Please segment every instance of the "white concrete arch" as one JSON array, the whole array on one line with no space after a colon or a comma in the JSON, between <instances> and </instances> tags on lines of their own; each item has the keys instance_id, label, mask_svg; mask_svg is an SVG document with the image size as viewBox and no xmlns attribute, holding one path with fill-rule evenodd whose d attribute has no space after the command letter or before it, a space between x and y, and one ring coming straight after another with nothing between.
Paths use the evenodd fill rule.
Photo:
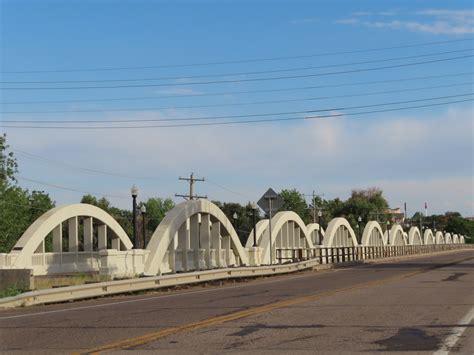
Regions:
<instances>
[{"instance_id":1,"label":"white concrete arch","mask_svg":"<svg viewBox=\"0 0 474 355\"><path fill-rule=\"evenodd\" d=\"M402 227L398 224L394 224L390 230L390 236L389 240L388 245L398 246L402 246L407 244L407 237L405 232L404 232Z\"/></svg>"},{"instance_id":2,"label":"white concrete arch","mask_svg":"<svg viewBox=\"0 0 474 355\"><path fill-rule=\"evenodd\" d=\"M411 245L422 245L423 243L421 236L420 231L417 227L411 227L409 231L408 238L408 244Z\"/></svg>"},{"instance_id":3,"label":"white concrete arch","mask_svg":"<svg viewBox=\"0 0 474 355\"><path fill-rule=\"evenodd\" d=\"M446 233L444 237L445 239L445 244L451 244L453 243L451 234L450 233Z\"/></svg>"},{"instance_id":4,"label":"white concrete arch","mask_svg":"<svg viewBox=\"0 0 474 355\"><path fill-rule=\"evenodd\" d=\"M307 225L307 232L310 237L312 241L314 246L322 245L323 240L325 235L325 232L323 228L317 223L311 223Z\"/></svg>"},{"instance_id":5,"label":"white concrete arch","mask_svg":"<svg viewBox=\"0 0 474 355\"><path fill-rule=\"evenodd\" d=\"M325 237L322 244L326 247L347 246L357 246L358 244L357 239L353 230L348 221L344 218L339 217L331 220L327 227L325 234Z\"/></svg>"},{"instance_id":6,"label":"white concrete arch","mask_svg":"<svg viewBox=\"0 0 474 355\"><path fill-rule=\"evenodd\" d=\"M463 235L462 234L459 238L459 243L461 244L465 244L465 239Z\"/></svg>"},{"instance_id":7,"label":"white concrete arch","mask_svg":"<svg viewBox=\"0 0 474 355\"><path fill-rule=\"evenodd\" d=\"M408 245L409 244L408 233L406 232L404 232L403 235L405 243L405 245Z\"/></svg>"},{"instance_id":8,"label":"white concrete arch","mask_svg":"<svg viewBox=\"0 0 474 355\"><path fill-rule=\"evenodd\" d=\"M361 246L382 246L386 244L386 238L384 238L384 234L379 223L375 221L369 221L366 225L363 232L361 242Z\"/></svg>"},{"instance_id":9,"label":"white concrete arch","mask_svg":"<svg viewBox=\"0 0 474 355\"><path fill-rule=\"evenodd\" d=\"M445 239L443 233L441 231L437 231L435 235L436 244L445 244Z\"/></svg>"},{"instance_id":10,"label":"white concrete arch","mask_svg":"<svg viewBox=\"0 0 474 355\"><path fill-rule=\"evenodd\" d=\"M259 245L262 249L262 264L268 264L272 261L276 261L276 254L275 249L280 248L284 249L315 248L309 235L307 232L307 228L302 219L294 211L284 211L276 213L271 222L272 246L270 247L270 228L266 229L260 241ZM272 255L272 259L270 259L270 250L271 248Z\"/></svg>"},{"instance_id":11,"label":"white concrete arch","mask_svg":"<svg viewBox=\"0 0 474 355\"><path fill-rule=\"evenodd\" d=\"M453 244L459 244L459 236L456 234L454 234L452 238L453 242Z\"/></svg>"},{"instance_id":12,"label":"white concrete arch","mask_svg":"<svg viewBox=\"0 0 474 355\"><path fill-rule=\"evenodd\" d=\"M36 250L41 249L44 251L44 239L53 231L53 248L55 252L62 252L62 223L67 221L69 233L69 251L77 251L78 243L78 217L87 217L84 221L84 248L92 251L93 225L93 219L99 220L102 224L102 228L98 230L99 238L99 249L106 249L106 235L108 227L114 233L116 242L112 242L116 249L123 249L127 250L133 247L132 243L123 229L114 218L105 211L95 206L88 204L73 204L54 208L41 215L24 233L12 249L11 254L16 255L14 267L24 268L31 266L32 257Z\"/></svg>"},{"instance_id":13,"label":"white concrete arch","mask_svg":"<svg viewBox=\"0 0 474 355\"><path fill-rule=\"evenodd\" d=\"M435 244L435 237L431 229L427 229L424 231L423 240L424 244L427 245Z\"/></svg>"},{"instance_id":14,"label":"white concrete arch","mask_svg":"<svg viewBox=\"0 0 474 355\"><path fill-rule=\"evenodd\" d=\"M258 245L259 245L262 237L269 225L269 220L267 219L263 219L259 221L258 221L256 225L257 246ZM251 248L254 244L254 240L253 227L247 239L245 247L247 248Z\"/></svg>"},{"instance_id":15,"label":"white concrete arch","mask_svg":"<svg viewBox=\"0 0 474 355\"><path fill-rule=\"evenodd\" d=\"M235 257L239 257L241 265L248 265L248 257L231 223L222 210L208 200L190 200L177 205L166 215L153 234L147 246L150 253L146 261L144 275L154 275L175 270L180 271L189 271L188 259L193 261L192 269L209 268L220 266L229 266L236 263ZM181 254L180 265L178 269L175 258L178 246ZM223 260L221 250L225 255ZM206 265L201 265L202 261Z\"/></svg>"}]
</instances>

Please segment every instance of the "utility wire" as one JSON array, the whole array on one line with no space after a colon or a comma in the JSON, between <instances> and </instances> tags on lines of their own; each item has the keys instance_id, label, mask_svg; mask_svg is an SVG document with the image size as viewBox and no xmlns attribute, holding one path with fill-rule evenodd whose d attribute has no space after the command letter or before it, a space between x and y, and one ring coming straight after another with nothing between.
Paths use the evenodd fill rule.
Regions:
<instances>
[{"instance_id":1,"label":"utility wire","mask_svg":"<svg viewBox=\"0 0 474 355\"><path fill-rule=\"evenodd\" d=\"M112 67L100 68L79 68L40 70L28 70L6 71L1 71L0 73L6 74L35 73L54 73L77 72L113 71L130 70L138 70L164 68L193 67L232 64L285 60L309 58L328 56L351 54L372 52L408 48L420 47L427 46L472 41L472 38L463 38L465 39L448 40L444 41L426 42L419 43L385 47L363 49L347 51L326 52L306 55L287 56L245 59L226 61L219 61L199 63L178 64L174 64L147 66Z\"/></svg>"},{"instance_id":2,"label":"utility wire","mask_svg":"<svg viewBox=\"0 0 474 355\"><path fill-rule=\"evenodd\" d=\"M448 54L470 52L474 49L462 49L456 50L430 53L415 55L389 58L354 62L316 66L312 66L289 68L276 69L272 70L254 71L213 74L201 75L164 77L152 78L136 78L114 79L88 80L73 80L33 81L0 81L0 84L57 84L92 83L125 82L153 81L172 80L183 80L209 78L224 77L237 76L278 73L310 70L358 65L378 63L410 59L428 57Z\"/></svg>"},{"instance_id":3,"label":"utility wire","mask_svg":"<svg viewBox=\"0 0 474 355\"><path fill-rule=\"evenodd\" d=\"M5 102L0 103L0 105L48 104L69 103L94 102L121 101L125 101L165 99L192 97L220 96L276 92L295 91L318 89L325 88L332 88L354 86L378 84L401 82L443 78L473 75L473 72L465 72L461 73L447 74L440 75L416 77L397 79L371 81L357 82L338 84L329 84L314 86L270 89L241 91L236 91L212 93L199 93L175 95L153 96L129 97L109 98L89 99L67 100L34 101L27 101Z\"/></svg>"},{"instance_id":4,"label":"utility wire","mask_svg":"<svg viewBox=\"0 0 474 355\"><path fill-rule=\"evenodd\" d=\"M349 113L345 113L325 115L300 117L281 118L269 119L238 121L210 122L204 122L185 124L154 125L140 126L112 126L108 127L94 126L79 127L61 126L3 126L3 128L32 129L50 129L79 130L124 129L138 129L161 128L197 127L200 126L216 126L238 124L263 123L269 122L286 121L307 120L311 119L328 118L348 116L353 116L365 114L369 114L399 111L411 109L432 107L437 106L473 101L473 99L466 99L462 100L411 106L390 109L386 109Z\"/></svg>"},{"instance_id":5,"label":"utility wire","mask_svg":"<svg viewBox=\"0 0 474 355\"><path fill-rule=\"evenodd\" d=\"M114 176L135 179L139 180L142 179L147 179L154 180L159 178L152 178L136 177L114 173L94 169L86 168L67 163L61 162L37 155L20 150L16 149L10 148L10 150L25 156L47 162L48 163L75 169L87 173L97 173L101 174ZM212 180L211 181L207 177L205 181L222 189L237 195L244 197L249 198L249 196L243 194L229 189L223 186Z\"/></svg>"},{"instance_id":6,"label":"utility wire","mask_svg":"<svg viewBox=\"0 0 474 355\"><path fill-rule=\"evenodd\" d=\"M326 76L344 74L365 72L389 69L435 63L472 58L474 55L465 55L463 56L451 57L447 58L416 62L369 68L358 69L321 73L272 77L250 78L245 79L227 80L207 81L180 83L149 84L131 85L90 86L82 86L44 87L1 87L0 90L10 91L25 90L73 90L96 89L107 89L130 88L161 87L199 85L222 84L250 82L267 81L293 79Z\"/></svg>"},{"instance_id":7,"label":"utility wire","mask_svg":"<svg viewBox=\"0 0 474 355\"><path fill-rule=\"evenodd\" d=\"M203 105L185 106L163 107L134 108L112 109L71 110L34 111L6 111L0 112L0 114L48 114L71 113L85 113L108 112L148 111L161 110L183 109L200 108L225 107L240 106L267 104L274 104L290 102L298 102L324 100L339 98L359 97L377 95L418 91L443 88L463 86L472 86L474 82L465 82L465 83L431 86L406 89L382 91L369 92L354 94L350 94L330 96L326 96L292 99L286 99L263 101L244 102L240 103ZM1 120L4 122L25 122L36 123L34 122L51 123L64 122L64 120L59 121L57 120ZM73 120L68 120L67 123L96 122L112 122L107 120L97 121Z\"/></svg>"},{"instance_id":8,"label":"utility wire","mask_svg":"<svg viewBox=\"0 0 474 355\"><path fill-rule=\"evenodd\" d=\"M12 205L10 206L20 207L28 209L32 209L46 212L47 211L51 210L50 209L40 208L37 207L20 204L11 203L6 201L0 201L1 204ZM51 207L54 208L55 208L55 206Z\"/></svg>"},{"instance_id":9,"label":"utility wire","mask_svg":"<svg viewBox=\"0 0 474 355\"><path fill-rule=\"evenodd\" d=\"M236 195L247 198L247 199L252 200L252 198L247 195L243 194L244 193L237 192L226 187L212 180L211 180L207 177L206 176L205 182L207 182L217 187L221 188L221 189ZM198 175L197 175L198 177L200 176Z\"/></svg>"},{"instance_id":10,"label":"utility wire","mask_svg":"<svg viewBox=\"0 0 474 355\"><path fill-rule=\"evenodd\" d=\"M37 207L20 204L11 203L6 201L0 201L0 204L4 204L27 209L32 209L45 212L57 207L59 206L54 206L50 209L40 208ZM119 220L133 220L133 218L119 216L115 215L115 216L110 213L111 212L105 211L110 214L111 214L114 219ZM146 218L147 222L149 220L162 220L162 218L154 217L147 216Z\"/></svg>"},{"instance_id":11,"label":"utility wire","mask_svg":"<svg viewBox=\"0 0 474 355\"><path fill-rule=\"evenodd\" d=\"M133 176L95 169L87 168L63 162L58 161L43 157L17 149L9 148L14 152L27 157L44 161L50 164L62 166L75 169L79 171L82 171L87 173L98 174L113 176L123 178L138 180L162 180L157 177L145 177Z\"/></svg>"},{"instance_id":12,"label":"utility wire","mask_svg":"<svg viewBox=\"0 0 474 355\"><path fill-rule=\"evenodd\" d=\"M60 185L52 184L37 180L28 178L22 176L18 176L19 179L22 180L42 185L59 189L77 192L98 196L129 199L130 198L129 196L119 195L110 195L93 192L84 191L69 187L62 186Z\"/></svg>"},{"instance_id":13,"label":"utility wire","mask_svg":"<svg viewBox=\"0 0 474 355\"><path fill-rule=\"evenodd\" d=\"M319 109L294 111L244 114L236 115L212 116L191 117L181 118L168 118L146 119L124 120L93 120L71 121L23 121L19 120L13 121L8 121L4 120L3 122L28 123L48 124L49 123L62 123L66 124L75 123L126 123L149 122L161 122L194 121L243 118L256 117L275 116L297 114L305 114L319 112L335 111L356 109L392 105L411 103L415 102L435 100L470 96L474 94L471 92L455 95L442 96L419 99L399 101L376 104L352 106L334 107ZM94 126L94 128L115 128L115 126ZM80 126L72 126L69 128L83 128ZM8 125L3 127L9 127Z\"/></svg>"}]
</instances>

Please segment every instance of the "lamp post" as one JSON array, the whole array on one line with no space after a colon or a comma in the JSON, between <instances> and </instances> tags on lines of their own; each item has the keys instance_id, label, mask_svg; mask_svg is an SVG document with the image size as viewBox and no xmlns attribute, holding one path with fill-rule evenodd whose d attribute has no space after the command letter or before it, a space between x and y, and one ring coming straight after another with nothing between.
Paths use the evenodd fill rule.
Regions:
<instances>
[{"instance_id":1,"label":"lamp post","mask_svg":"<svg viewBox=\"0 0 474 355\"><path fill-rule=\"evenodd\" d=\"M319 245L322 245L322 226L321 224L322 212L320 209L318 212L318 216L319 232Z\"/></svg>"},{"instance_id":2,"label":"lamp post","mask_svg":"<svg viewBox=\"0 0 474 355\"><path fill-rule=\"evenodd\" d=\"M234 225L234 226L237 232L237 225L238 215L235 211L232 216L233 217Z\"/></svg>"},{"instance_id":3,"label":"lamp post","mask_svg":"<svg viewBox=\"0 0 474 355\"><path fill-rule=\"evenodd\" d=\"M253 245L255 247L257 247L257 243L256 228L256 216L257 206L254 201L251 206L252 207L253 219L253 240L254 238Z\"/></svg>"},{"instance_id":4,"label":"lamp post","mask_svg":"<svg viewBox=\"0 0 474 355\"><path fill-rule=\"evenodd\" d=\"M390 222L391 221L387 220L387 245L390 245L390 232L389 225L390 227Z\"/></svg>"},{"instance_id":5,"label":"lamp post","mask_svg":"<svg viewBox=\"0 0 474 355\"><path fill-rule=\"evenodd\" d=\"M358 218L358 222L357 226L358 230L358 240L359 238L358 242L360 245L361 241L360 229L362 225L361 222L362 222L362 218L360 215Z\"/></svg>"},{"instance_id":6,"label":"lamp post","mask_svg":"<svg viewBox=\"0 0 474 355\"><path fill-rule=\"evenodd\" d=\"M136 222L137 216L137 210L136 199L138 195L138 189L134 184L131 189L131 193L133 206L132 208L133 214L133 221L132 219L133 227L134 247L136 250L138 247L138 239L136 227L137 227L137 220Z\"/></svg>"},{"instance_id":7,"label":"lamp post","mask_svg":"<svg viewBox=\"0 0 474 355\"><path fill-rule=\"evenodd\" d=\"M201 249L201 225L202 223L201 214L198 214L198 248ZM199 251L198 252L199 254Z\"/></svg>"},{"instance_id":8,"label":"lamp post","mask_svg":"<svg viewBox=\"0 0 474 355\"><path fill-rule=\"evenodd\" d=\"M142 215L142 224L143 242L143 248L146 248L147 243L146 242L146 207L143 203L140 210Z\"/></svg>"}]
</instances>

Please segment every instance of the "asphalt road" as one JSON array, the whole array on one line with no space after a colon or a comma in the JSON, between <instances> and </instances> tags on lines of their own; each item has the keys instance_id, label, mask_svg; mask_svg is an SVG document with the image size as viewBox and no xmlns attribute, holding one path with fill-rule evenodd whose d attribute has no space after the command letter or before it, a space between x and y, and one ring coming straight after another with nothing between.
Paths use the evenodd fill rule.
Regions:
<instances>
[{"instance_id":1,"label":"asphalt road","mask_svg":"<svg viewBox=\"0 0 474 355\"><path fill-rule=\"evenodd\" d=\"M471 355L474 348L474 249L413 258L391 262L383 262L350 268L323 272L310 271L291 275L228 284L218 287L197 287L169 292L157 292L144 295L124 296L78 302L0 311L0 352L60 353L106 351L118 353L131 350L154 353L213 353L232 352L259 353L271 352L292 353L296 351L312 353L374 352L378 351L427 352L450 350Z\"/></svg>"}]
</instances>

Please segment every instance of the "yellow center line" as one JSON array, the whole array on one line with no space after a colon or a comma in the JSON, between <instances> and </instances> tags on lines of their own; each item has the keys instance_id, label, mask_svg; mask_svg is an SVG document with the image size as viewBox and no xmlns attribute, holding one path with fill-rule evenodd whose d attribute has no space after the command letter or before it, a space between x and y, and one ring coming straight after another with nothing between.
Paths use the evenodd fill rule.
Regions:
<instances>
[{"instance_id":1,"label":"yellow center line","mask_svg":"<svg viewBox=\"0 0 474 355\"><path fill-rule=\"evenodd\" d=\"M434 269L430 268L411 272L383 279L366 282L347 287L337 289L277 302L244 310L221 316L214 317L203 320L174 327L170 327L162 330L131 338L107 344L86 350L80 353L73 354L97 354L104 352L122 349L126 349L150 343L162 338L179 333L186 332L227 322L240 319L246 317L269 312L273 310L313 301L326 297L341 293L364 288L383 285L398 280L411 277ZM468 257L442 265L441 267L452 265L468 260L472 259L472 257Z\"/></svg>"}]
</instances>

